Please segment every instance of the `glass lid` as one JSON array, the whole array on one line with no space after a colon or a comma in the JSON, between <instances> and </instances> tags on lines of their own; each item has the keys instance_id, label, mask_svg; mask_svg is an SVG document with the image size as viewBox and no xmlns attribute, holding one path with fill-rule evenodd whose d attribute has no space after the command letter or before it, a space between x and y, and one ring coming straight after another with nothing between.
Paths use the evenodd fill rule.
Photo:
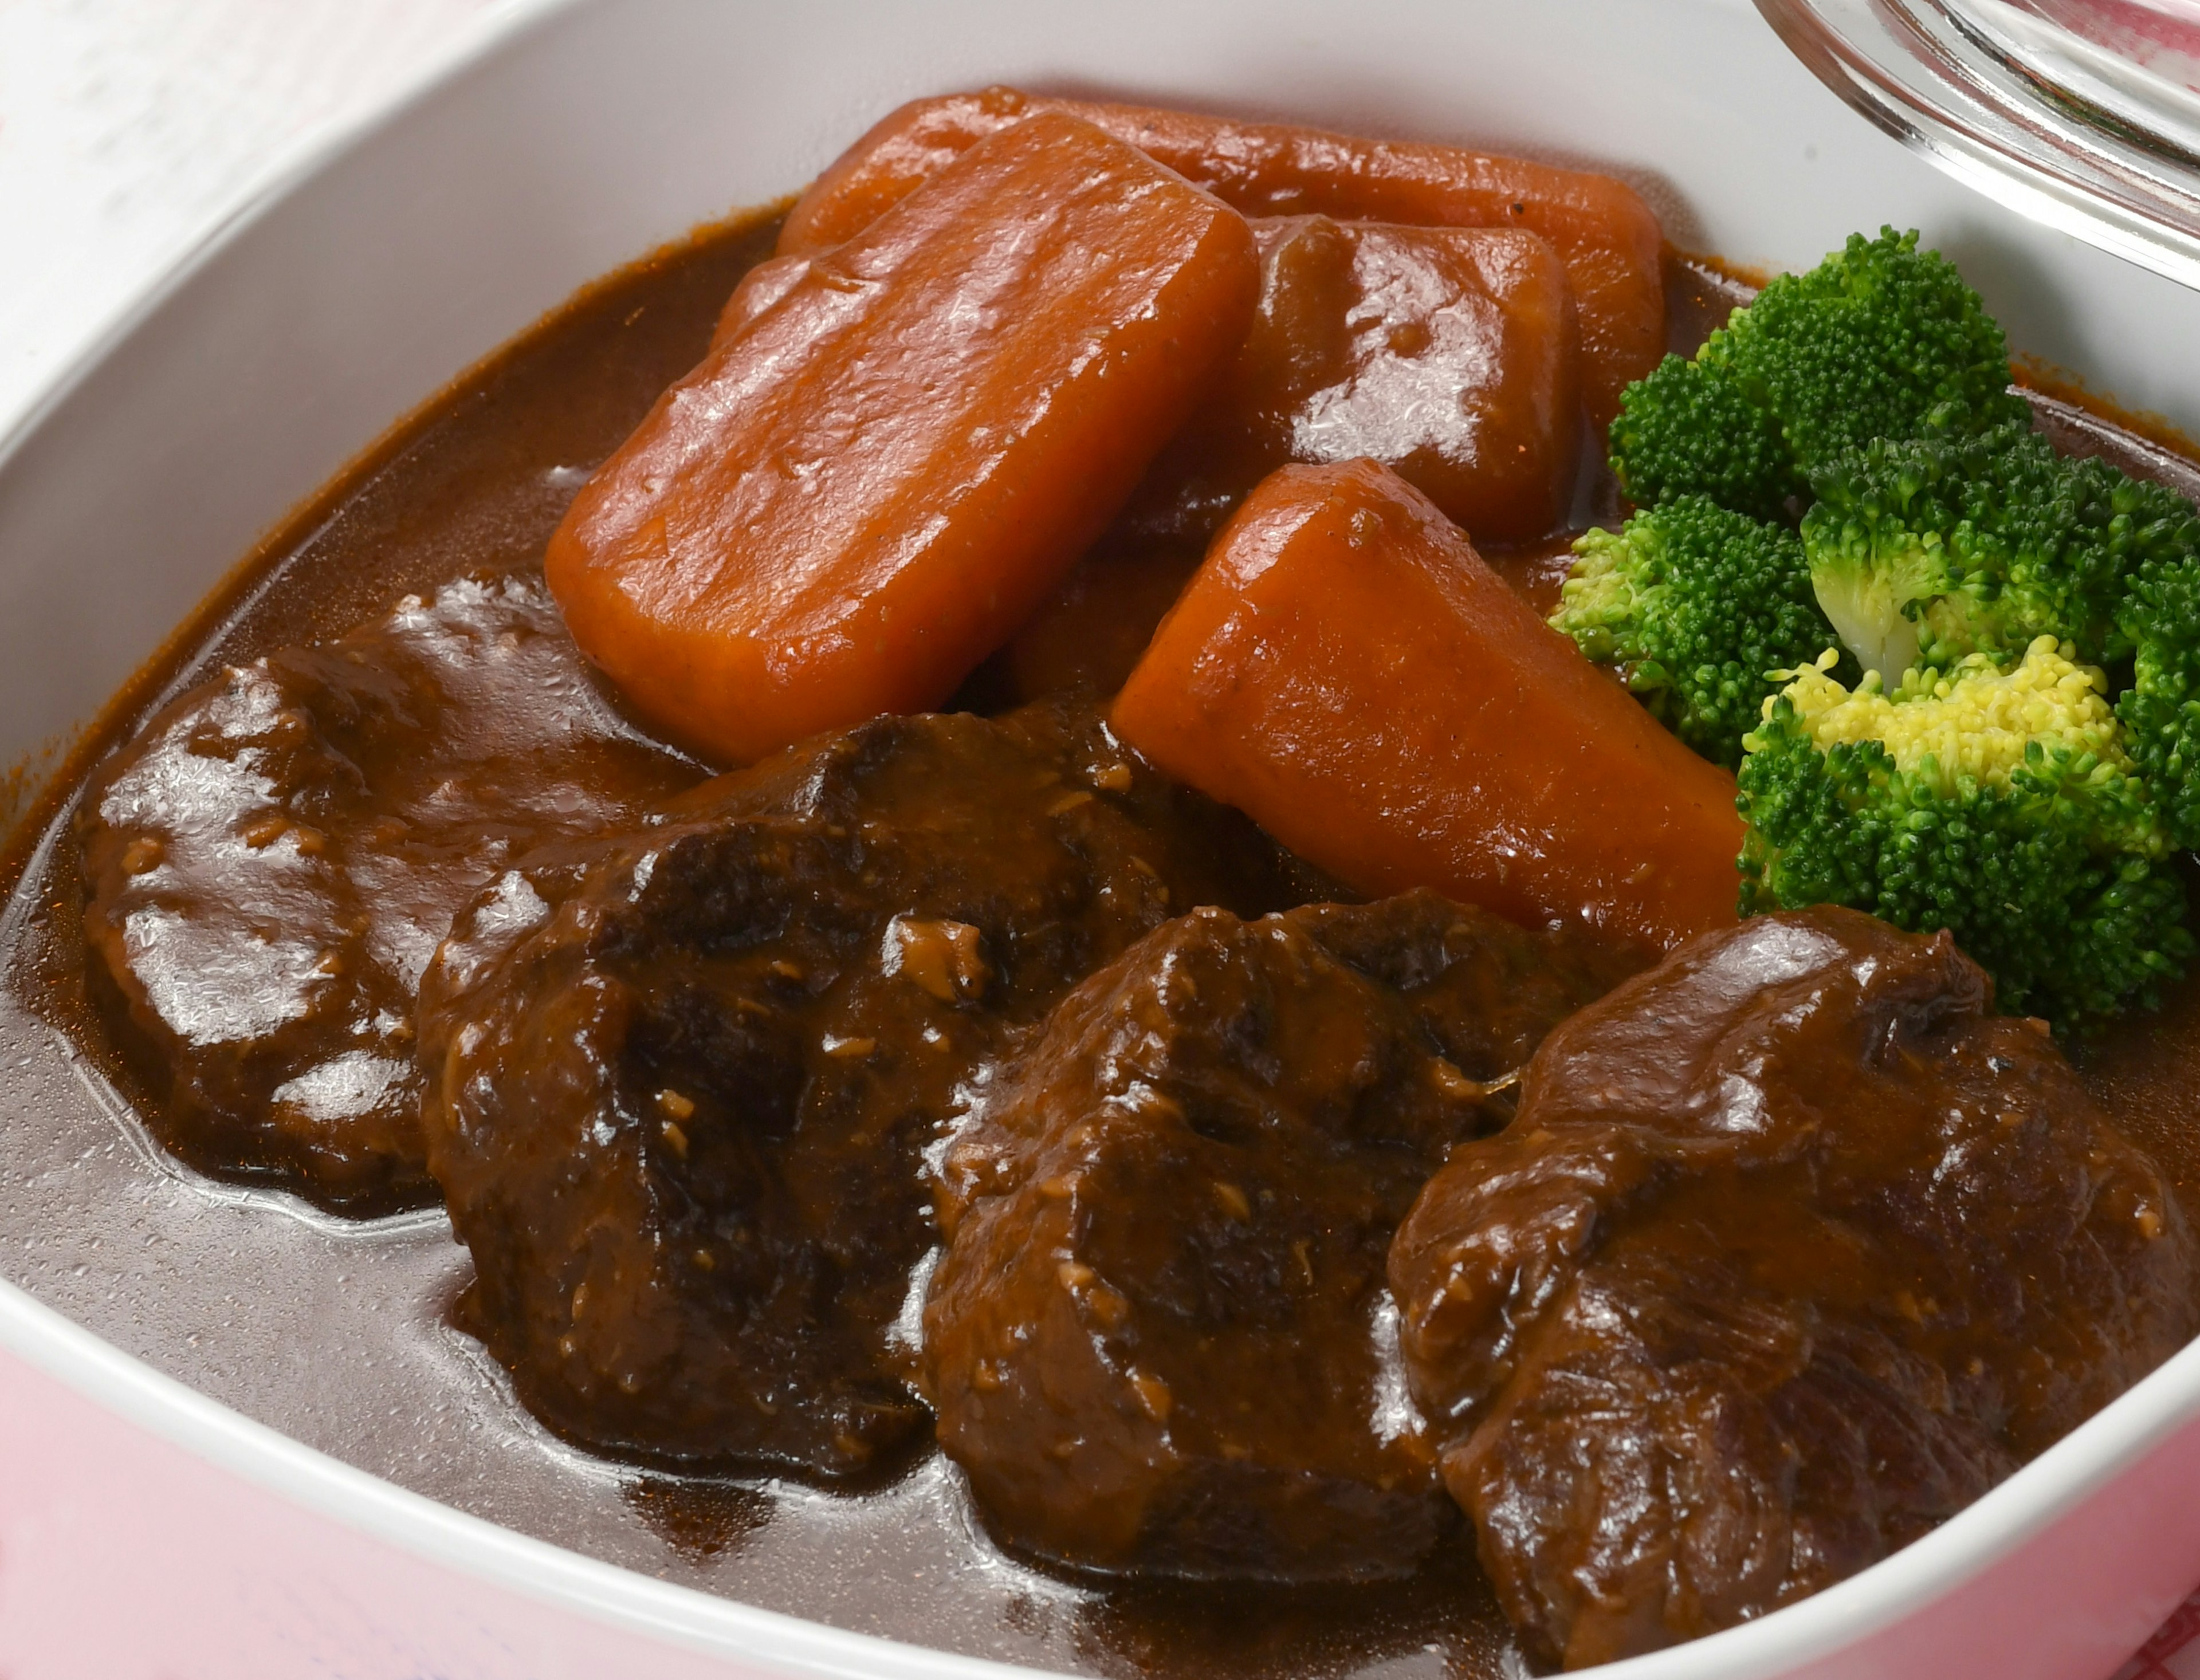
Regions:
<instances>
[{"instance_id":1,"label":"glass lid","mask_svg":"<svg viewBox=\"0 0 2200 1680\"><path fill-rule=\"evenodd\" d=\"M1817 76L1877 125L1984 193L2022 213L2186 284L2200 288L2200 0L1756 0L1760 12Z\"/></svg>"}]
</instances>

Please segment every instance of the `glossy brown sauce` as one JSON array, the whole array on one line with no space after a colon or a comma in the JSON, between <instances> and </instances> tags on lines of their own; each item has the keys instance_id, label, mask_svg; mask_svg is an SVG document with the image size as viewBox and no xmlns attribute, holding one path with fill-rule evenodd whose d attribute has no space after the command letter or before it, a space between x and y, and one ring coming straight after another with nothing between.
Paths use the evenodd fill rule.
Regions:
<instances>
[{"instance_id":1,"label":"glossy brown sauce","mask_svg":"<svg viewBox=\"0 0 2200 1680\"><path fill-rule=\"evenodd\" d=\"M287 522L122 693L21 836L4 952L13 1001L74 1044L97 1080L143 1114L151 1103L85 986L79 850L53 839L67 831L80 776L167 700L220 666L345 632L397 598L469 572L538 576L542 547L577 487L700 353L734 283L771 249L776 221L728 224L610 277L456 382ZM1460 1533L1409 1581L1356 1587L1069 1585L1009 1559L988 1543L933 1455L876 1493L798 1496L775 1482L617 1474L617 1498L662 1550L654 1560L539 1518L516 1525L675 1579L747 1598L742 1560L795 1528L791 1548L850 1578L810 1602L783 1587L757 1595L772 1607L985 1655L1102 1674L1495 1676L1519 1671L1518 1648ZM2200 1056L2200 980L2178 987L2162 1017L2134 1018L2079 1052L2092 1088L2200 1212L2200 1092L2188 1072ZM2200 466L2062 395L2039 394L2044 427L2066 448L2108 454L2128 470L2200 493ZM865 1553L840 1546L846 1519L834 1500L945 1512L948 1555L865 1580ZM1667 265L1669 343L1688 351L1752 289L1713 263L1675 255ZM1492 564L1545 610L1566 569L1570 537L1489 551ZM407 1482L497 1520L512 1520L496 1498L427 1466ZM1618 506L1607 474L1584 471L1570 522L1577 528L1614 516ZM376 1264L374 1228L344 1241L360 1269ZM279 1399L255 1409L287 1428ZM851 1609L869 1596L890 1610Z\"/></svg>"}]
</instances>

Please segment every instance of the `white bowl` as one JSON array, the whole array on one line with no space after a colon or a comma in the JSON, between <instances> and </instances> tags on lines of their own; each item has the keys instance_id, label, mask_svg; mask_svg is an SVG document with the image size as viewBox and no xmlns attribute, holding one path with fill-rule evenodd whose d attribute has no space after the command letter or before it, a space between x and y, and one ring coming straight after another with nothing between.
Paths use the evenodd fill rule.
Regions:
<instances>
[{"instance_id":1,"label":"white bowl","mask_svg":"<svg viewBox=\"0 0 2200 1680\"><path fill-rule=\"evenodd\" d=\"M793 190L875 117L909 96L1002 81L1308 119L1342 129L1477 143L1611 168L1648 193L1677 243L1752 264L1808 265L1852 230L1912 225L1962 263L2017 345L2137 406L2200 430L2200 298L1971 195L1852 115L1797 65L1741 0L1126 0L1081 8L1010 0L773 6L712 0L598 0L541 15L293 175L165 279L0 449L0 760L54 753L277 518L428 394L594 276L701 221ZM539 1484L599 1473L533 1441L480 1448L481 1413L423 1400L422 1375L483 1385L444 1345L391 1343L420 1367L401 1382L328 1350L372 1344L389 1288L432 1295L459 1263L435 1220L375 1234L373 1263L346 1228L190 1181L154 1158L61 1035L9 998L0 1006L0 1670L20 1680L331 1673L352 1680L544 1680L608 1673L978 1677L1000 1667L774 1613L598 1560L617 1551L550 1500L509 1501L499 1467L531 1452ZM1606 1671L1618 1680L1788 1676L2100 1680L2200 1578L2200 1346L2195 1346L1936 1533L1860 1577L1754 1625Z\"/></svg>"}]
</instances>

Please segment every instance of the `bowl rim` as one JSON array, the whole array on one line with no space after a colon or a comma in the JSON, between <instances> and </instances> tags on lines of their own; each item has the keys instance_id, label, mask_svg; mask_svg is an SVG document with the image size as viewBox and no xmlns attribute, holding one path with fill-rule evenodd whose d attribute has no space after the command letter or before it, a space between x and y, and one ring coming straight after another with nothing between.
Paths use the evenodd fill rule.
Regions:
<instances>
[{"instance_id":1,"label":"bowl rim","mask_svg":"<svg viewBox=\"0 0 2200 1680\"><path fill-rule=\"evenodd\" d=\"M417 1557L550 1606L711 1655L758 1658L793 1672L897 1680L1003 1680L1046 1671L841 1629L651 1577L512 1530L378 1477L287 1436L154 1368L8 1282L0 1281L0 1347L147 1432L298 1507ZM2200 1340L2196 1340L2049 1450L1934 1531L1863 1572L1758 1620L1592 1671L1612 1680L1735 1680L1777 1675L1851 1647L1963 1586L2200 1415Z\"/></svg>"},{"instance_id":2,"label":"bowl rim","mask_svg":"<svg viewBox=\"0 0 2200 1680\"><path fill-rule=\"evenodd\" d=\"M284 151L279 163L160 261L145 268L138 288L127 295L27 396L0 432L0 472L103 364L199 273L254 225L348 154L490 61L516 48L524 38L549 26L559 15L583 8L590 0L495 0L460 44L435 60L423 73L401 79L379 98L370 100Z\"/></svg>"}]
</instances>

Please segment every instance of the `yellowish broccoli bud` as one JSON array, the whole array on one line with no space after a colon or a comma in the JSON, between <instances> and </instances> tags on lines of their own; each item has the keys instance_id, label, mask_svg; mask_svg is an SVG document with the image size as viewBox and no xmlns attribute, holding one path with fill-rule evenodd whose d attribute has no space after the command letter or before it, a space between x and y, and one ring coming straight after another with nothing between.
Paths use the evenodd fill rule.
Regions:
<instances>
[{"instance_id":1,"label":"yellowish broccoli bud","mask_svg":"<svg viewBox=\"0 0 2200 1680\"><path fill-rule=\"evenodd\" d=\"M2108 699L2106 675L2097 668L2075 662L2073 646L2043 635L2032 642L2020 662L2004 672L1986 654L1968 656L1945 674L1910 672L1893 695L1884 692L1873 673L1852 692L1828 674L1830 661L1792 673L1783 692L1812 743L1822 751L1838 743L1880 742L1899 770L1951 796L1963 784L2005 790L2012 773L2044 747L2068 755L2080 775L2101 767L2119 777L2135 773Z\"/></svg>"},{"instance_id":2,"label":"yellowish broccoli bud","mask_svg":"<svg viewBox=\"0 0 2200 1680\"><path fill-rule=\"evenodd\" d=\"M1852 905L1915 931L1945 929L1993 975L2004 1008L2042 1013L2065 1028L2113 1014L2135 1000L2150 1006L2194 954L2181 878L2171 862L2169 830L2108 705L2103 673L2075 661L2072 645L2041 637L2006 671L1981 654L1945 670L1911 674L1891 695L1869 674L1852 691L1834 679L1825 663L1782 672L1785 685L1748 738L1737 784L1748 831L1741 860L1744 913L1828 902Z\"/></svg>"}]
</instances>

